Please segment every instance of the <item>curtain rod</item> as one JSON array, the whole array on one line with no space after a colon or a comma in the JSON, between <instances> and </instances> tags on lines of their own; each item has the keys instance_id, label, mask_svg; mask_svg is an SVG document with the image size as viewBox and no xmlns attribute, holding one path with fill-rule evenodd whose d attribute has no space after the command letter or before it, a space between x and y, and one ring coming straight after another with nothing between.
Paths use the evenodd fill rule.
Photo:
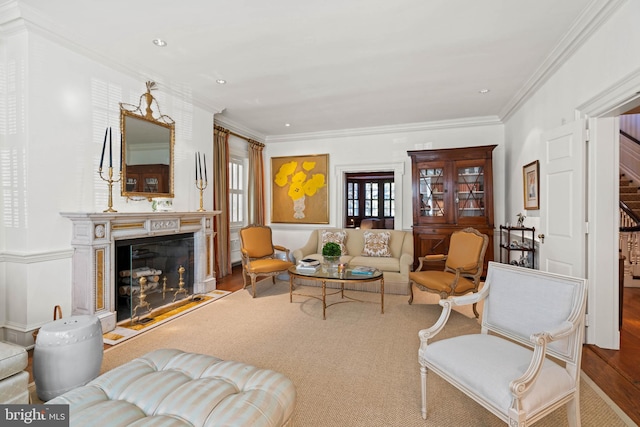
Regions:
<instances>
[{"instance_id":1,"label":"curtain rod","mask_svg":"<svg viewBox=\"0 0 640 427\"><path fill-rule=\"evenodd\" d=\"M246 137L242 135L238 134L223 127L218 125L214 125L214 128L218 130L240 138L245 140L250 143L257 144L258 146L265 147L265 145L259 142Z\"/></svg>"}]
</instances>

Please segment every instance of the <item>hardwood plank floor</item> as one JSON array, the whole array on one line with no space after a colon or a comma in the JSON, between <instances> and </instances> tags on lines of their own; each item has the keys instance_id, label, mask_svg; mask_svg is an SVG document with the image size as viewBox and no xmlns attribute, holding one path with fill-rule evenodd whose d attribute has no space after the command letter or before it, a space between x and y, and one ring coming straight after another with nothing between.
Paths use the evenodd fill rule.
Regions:
<instances>
[{"instance_id":1,"label":"hardwood plank floor","mask_svg":"<svg viewBox=\"0 0 640 427\"><path fill-rule=\"evenodd\" d=\"M621 351L602 349L592 345L584 345L583 351L582 369L636 424L640 424L640 288L625 288L624 296L623 323L621 334ZM242 274L240 265L233 268L232 274L218 280L217 289L234 292L243 288ZM29 370L33 382L31 365L33 350L29 350Z\"/></svg>"},{"instance_id":2,"label":"hardwood plank floor","mask_svg":"<svg viewBox=\"0 0 640 427\"><path fill-rule=\"evenodd\" d=\"M640 288L625 288L623 302L623 322L621 330L621 347L619 351L603 349L593 345L584 345L583 350L582 370L622 409L636 424L640 424Z\"/></svg>"}]
</instances>

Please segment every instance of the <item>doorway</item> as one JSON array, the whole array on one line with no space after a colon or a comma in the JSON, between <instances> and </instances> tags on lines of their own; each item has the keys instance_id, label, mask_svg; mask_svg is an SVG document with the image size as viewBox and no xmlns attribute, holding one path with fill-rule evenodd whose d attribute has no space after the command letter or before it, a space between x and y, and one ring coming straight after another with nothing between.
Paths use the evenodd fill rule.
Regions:
<instances>
[{"instance_id":1,"label":"doorway","mask_svg":"<svg viewBox=\"0 0 640 427\"><path fill-rule=\"evenodd\" d=\"M346 187L344 205L345 210L344 215L345 223L342 225L346 228L362 228L393 229L395 213L395 185L393 171L351 173L345 173L345 183Z\"/></svg>"},{"instance_id":2,"label":"doorway","mask_svg":"<svg viewBox=\"0 0 640 427\"><path fill-rule=\"evenodd\" d=\"M403 217L404 219L403 201L405 197L411 197L411 193L405 194L404 186L405 176L405 170L410 170L407 166L408 160L407 156L407 162L388 163L380 164L343 164L335 166L334 173L337 178L335 187L336 193L336 224L341 224L346 227L347 222L345 214L346 198L346 178L347 174L354 173L367 174L377 172L393 175L394 191L394 212L393 229L398 230L403 230ZM411 190L409 185L407 192Z\"/></svg>"}]
</instances>

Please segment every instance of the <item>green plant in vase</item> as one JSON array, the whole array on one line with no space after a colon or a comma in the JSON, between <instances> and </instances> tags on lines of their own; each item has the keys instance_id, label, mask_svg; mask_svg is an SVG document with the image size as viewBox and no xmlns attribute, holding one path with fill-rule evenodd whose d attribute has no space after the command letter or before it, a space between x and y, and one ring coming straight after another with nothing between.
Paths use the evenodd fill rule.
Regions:
<instances>
[{"instance_id":1,"label":"green plant in vase","mask_svg":"<svg viewBox=\"0 0 640 427\"><path fill-rule=\"evenodd\" d=\"M327 242L322 249L322 254L325 262L326 268L330 271L337 271L339 262L340 261L341 251L340 245L334 242Z\"/></svg>"}]
</instances>

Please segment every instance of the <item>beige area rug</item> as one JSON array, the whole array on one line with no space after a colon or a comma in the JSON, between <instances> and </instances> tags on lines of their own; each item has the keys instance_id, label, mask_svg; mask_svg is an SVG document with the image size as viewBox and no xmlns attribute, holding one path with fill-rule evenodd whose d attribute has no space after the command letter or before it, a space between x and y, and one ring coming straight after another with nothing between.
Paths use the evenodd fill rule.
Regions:
<instances>
[{"instance_id":1,"label":"beige area rug","mask_svg":"<svg viewBox=\"0 0 640 427\"><path fill-rule=\"evenodd\" d=\"M200 308L105 351L102 371L106 371L157 348L178 348L186 351L210 354L223 359L235 360L282 372L294 382L297 390L297 402L294 414L294 425L303 427L320 426L367 426L505 426L500 420L435 375L430 375L429 392L431 399L427 421L422 419L420 413L420 385L417 353L419 344L418 331L433 324L440 312L436 297L423 292L417 292L413 305L408 305L407 296L385 295L385 314L380 313L379 294L359 292L357 296L373 302L371 304L355 302L335 305L327 309L327 320L322 320L322 304L316 299L294 296L293 303L289 303L288 282L280 281L274 287L266 280L258 285L256 299L246 290L241 290L215 303ZM605 397L601 397L599 389L585 376L581 383L582 426L625 426L628 419ZM443 333L443 337L479 331L479 323L469 312L453 313ZM550 427L567 425L566 410L562 407L535 425ZM307 287L300 291L319 294L319 288Z\"/></svg>"}]
</instances>

